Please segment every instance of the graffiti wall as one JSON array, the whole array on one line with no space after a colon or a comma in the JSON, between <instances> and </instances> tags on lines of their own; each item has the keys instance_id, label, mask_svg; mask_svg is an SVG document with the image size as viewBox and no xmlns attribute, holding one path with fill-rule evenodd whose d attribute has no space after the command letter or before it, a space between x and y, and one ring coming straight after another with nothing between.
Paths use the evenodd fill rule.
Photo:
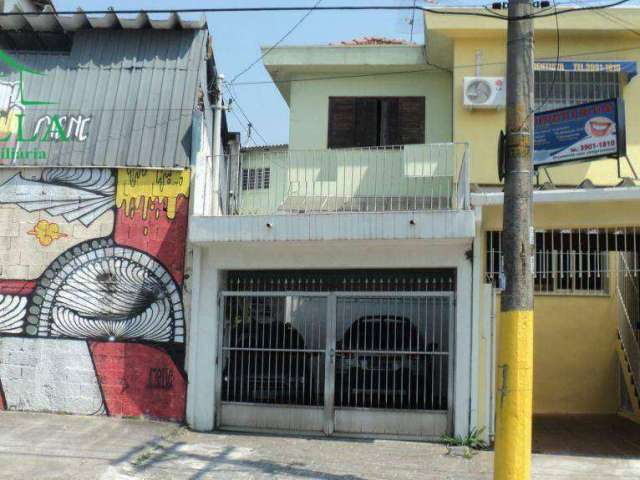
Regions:
<instances>
[{"instance_id":1,"label":"graffiti wall","mask_svg":"<svg viewBox=\"0 0 640 480\"><path fill-rule=\"evenodd\" d=\"M186 386L184 367L185 315L182 295L188 215L189 171L161 171L130 169L97 169L56 168L48 169L0 170L0 408L22 410L151 417L181 421L184 417Z\"/></svg>"}]
</instances>

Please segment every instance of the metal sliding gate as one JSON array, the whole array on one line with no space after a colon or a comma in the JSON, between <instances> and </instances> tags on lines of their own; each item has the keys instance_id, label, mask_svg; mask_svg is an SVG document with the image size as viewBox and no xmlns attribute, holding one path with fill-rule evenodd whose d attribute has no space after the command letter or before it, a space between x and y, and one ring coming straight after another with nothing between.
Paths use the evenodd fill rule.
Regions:
<instances>
[{"instance_id":1,"label":"metal sliding gate","mask_svg":"<svg viewBox=\"0 0 640 480\"><path fill-rule=\"evenodd\" d=\"M218 428L259 429L286 431L405 436L425 438L435 438L451 431L453 395L454 305L452 292L264 292L235 291L221 293L222 333L219 337L216 399Z\"/></svg>"}]
</instances>

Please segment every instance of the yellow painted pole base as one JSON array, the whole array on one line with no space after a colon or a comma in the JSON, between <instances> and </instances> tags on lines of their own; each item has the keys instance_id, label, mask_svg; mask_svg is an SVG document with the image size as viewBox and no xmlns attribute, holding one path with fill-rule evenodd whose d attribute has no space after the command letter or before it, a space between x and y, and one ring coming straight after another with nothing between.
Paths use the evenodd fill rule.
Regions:
<instances>
[{"instance_id":1,"label":"yellow painted pole base","mask_svg":"<svg viewBox=\"0 0 640 480\"><path fill-rule=\"evenodd\" d=\"M498 340L498 360L496 406L496 434L494 468L494 480L529 480L531 476L532 401L533 379L533 311L510 311L501 313Z\"/></svg>"}]
</instances>

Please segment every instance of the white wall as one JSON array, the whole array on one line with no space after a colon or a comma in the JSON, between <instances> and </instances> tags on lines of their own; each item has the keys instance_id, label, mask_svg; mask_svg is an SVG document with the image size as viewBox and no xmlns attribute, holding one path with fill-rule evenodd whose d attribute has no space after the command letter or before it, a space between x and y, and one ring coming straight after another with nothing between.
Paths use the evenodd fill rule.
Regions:
<instances>
[{"instance_id":1,"label":"white wall","mask_svg":"<svg viewBox=\"0 0 640 480\"><path fill-rule=\"evenodd\" d=\"M466 434L469 428L471 351L471 262L465 258L465 252L471 248L471 240L436 242L404 240L400 241L250 242L220 242L201 247L199 274L194 267L194 294L191 331L197 330L199 335L190 342L189 367L190 390L188 396L187 418L191 426L197 429L209 429L215 415L215 395L213 381L215 377L215 354L219 321L216 300L219 290L223 288L220 272L227 270L292 269L402 268L455 268L457 272L456 303L454 393L454 428L456 434ZM193 395L198 388L198 397Z\"/></svg>"},{"instance_id":2,"label":"white wall","mask_svg":"<svg viewBox=\"0 0 640 480\"><path fill-rule=\"evenodd\" d=\"M81 340L45 339L10 337L0 338L0 376L8 409L13 410L84 414L89 415L106 413L88 345L86 341Z\"/></svg>"}]
</instances>

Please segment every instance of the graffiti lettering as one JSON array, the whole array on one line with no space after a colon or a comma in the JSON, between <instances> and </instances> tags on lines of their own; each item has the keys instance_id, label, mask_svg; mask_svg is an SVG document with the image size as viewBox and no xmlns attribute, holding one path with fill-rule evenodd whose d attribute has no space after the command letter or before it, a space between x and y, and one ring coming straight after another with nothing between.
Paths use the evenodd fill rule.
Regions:
<instances>
[{"instance_id":1,"label":"graffiti lettering","mask_svg":"<svg viewBox=\"0 0 640 480\"><path fill-rule=\"evenodd\" d=\"M79 114L80 115L68 115L59 116L55 115L51 116L47 115L40 117L37 121L34 129L34 133L31 139L34 140L38 138L45 140L57 140L61 141L76 140L80 142L86 141L88 134L88 125L91 120L91 117Z\"/></svg>"},{"instance_id":2,"label":"graffiti lettering","mask_svg":"<svg viewBox=\"0 0 640 480\"><path fill-rule=\"evenodd\" d=\"M168 368L150 368L147 381L147 388L154 389L172 389L174 380L174 375L172 370Z\"/></svg>"}]
</instances>

